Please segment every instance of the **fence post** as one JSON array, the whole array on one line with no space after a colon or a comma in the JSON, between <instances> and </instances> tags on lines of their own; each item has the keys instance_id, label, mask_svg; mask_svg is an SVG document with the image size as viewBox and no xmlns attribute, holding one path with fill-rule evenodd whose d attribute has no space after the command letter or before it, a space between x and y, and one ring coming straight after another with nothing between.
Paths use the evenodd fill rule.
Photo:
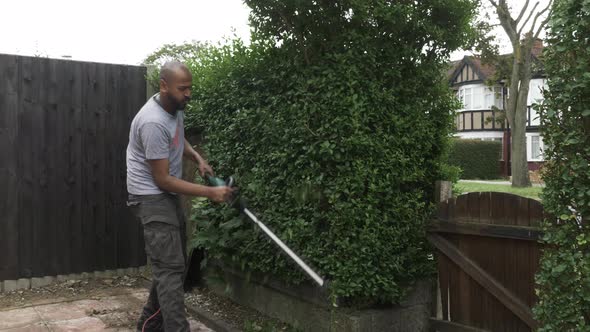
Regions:
<instances>
[{"instance_id":1,"label":"fence post","mask_svg":"<svg viewBox=\"0 0 590 332\"><path fill-rule=\"evenodd\" d=\"M435 202L438 203L443 202L452 197L452 183L449 181L437 180L435 183Z\"/></svg>"},{"instance_id":2,"label":"fence post","mask_svg":"<svg viewBox=\"0 0 590 332\"><path fill-rule=\"evenodd\" d=\"M452 197L452 182L448 181L438 180L435 183L435 203L438 204L447 200ZM437 276L435 280L436 285L434 285L435 292L433 292L433 298L431 310L431 314L437 319L443 319L442 310L442 302L440 284Z\"/></svg>"}]
</instances>

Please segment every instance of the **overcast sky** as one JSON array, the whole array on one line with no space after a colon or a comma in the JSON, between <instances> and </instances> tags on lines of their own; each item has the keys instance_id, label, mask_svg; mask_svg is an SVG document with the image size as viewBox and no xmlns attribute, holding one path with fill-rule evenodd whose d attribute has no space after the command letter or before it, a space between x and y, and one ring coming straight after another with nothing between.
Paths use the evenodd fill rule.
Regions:
<instances>
[{"instance_id":1,"label":"overcast sky","mask_svg":"<svg viewBox=\"0 0 590 332\"><path fill-rule=\"evenodd\" d=\"M484 10L480 11L482 13L487 13L491 16L489 21L499 25L493 29L492 33L496 36L496 39L500 47L500 53L512 53L512 48L508 37L503 29L499 24L496 12L492 8L488 0L483 0ZM524 16L520 21L524 23L525 19L538 1L538 5L535 10L535 14L546 8L550 0L530 0ZM511 10L512 17L516 19L526 1L522 0L508 0L507 2ZM454 60L460 59L465 55L471 55L471 52L458 51L451 54L451 59ZM532 23L534 19L534 15L533 15L523 31L530 31ZM546 19L546 14L538 18L536 25L537 27L545 17ZM540 35L540 39L545 37L544 31Z\"/></svg>"},{"instance_id":2,"label":"overcast sky","mask_svg":"<svg viewBox=\"0 0 590 332\"><path fill-rule=\"evenodd\" d=\"M249 36L248 18L249 8L240 0L179 0L173 1L135 0L109 0L95 1L73 0L3 0L1 6L3 15L0 21L0 53L48 56L54 58L69 56L76 60L130 64L138 64L151 52L166 43L181 43L187 41L219 41L232 34L232 29L242 38L248 40ZM507 52L511 51L506 43L507 39L502 29L498 27L494 32L499 35L505 46L502 51ZM509 2L515 4L514 13L519 10L524 1L513 0ZM453 59L461 58L465 52L456 52L452 55ZM544 7L549 0L540 0L539 8Z\"/></svg>"},{"instance_id":3,"label":"overcast sky","mask_svg":"<svg viewBox=\"0 0 590 332\"><path fill-rule=\"evenodd\" d=\"M57 58L68 55L77 60L131 64L138 64L151 52L165 43L180 43L193 40L207 41L219 41L225 36L230 36L234 27L238 36L245 38L249 37L248 17L249 9L241 0L185 0L165 1L143 0L106 0L96 1L74 0L4 0L0 5L2 16L0 20L0 53L47 56Z\"/></svg>"}]
</instances>

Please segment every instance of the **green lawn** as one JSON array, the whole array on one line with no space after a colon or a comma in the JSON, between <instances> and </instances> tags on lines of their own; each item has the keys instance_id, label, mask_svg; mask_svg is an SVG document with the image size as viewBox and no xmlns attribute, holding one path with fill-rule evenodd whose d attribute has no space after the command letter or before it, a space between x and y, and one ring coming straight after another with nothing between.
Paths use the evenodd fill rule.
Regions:
<instances>
[{"instance_id":1,"label":"green lawn","mask_svg":"<svg viewBox=\"0 0 590 332\"><path fill-rule=\"evenodd\" d=\"M455 185L457 191L458 189L461 193L474 192L486 192L490 191L497 192L505 192L540 200L539 194L540 195L542 191L542 187L515 188L511 187L511 185L501 184L470 183L464 182L460 182Z\"/></svg>"}]
</instances>

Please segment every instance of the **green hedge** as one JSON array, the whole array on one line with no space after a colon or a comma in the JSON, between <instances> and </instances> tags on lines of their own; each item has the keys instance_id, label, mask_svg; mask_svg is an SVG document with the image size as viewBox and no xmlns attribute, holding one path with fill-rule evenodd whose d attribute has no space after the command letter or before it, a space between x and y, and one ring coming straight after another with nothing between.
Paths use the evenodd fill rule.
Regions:
<instances>
[{"instance_id":1,"label":"green hedge","mask_svg":"<svg viewBox=\"0 0 590 332\"><path fill-rule=\"evenodd\" d=\"M545 211L557 218L546 218L544 226L545 235L543 239L545 243L540 270L536 280L539 300L534 312L541 325L540 331L590 331L590 50L587 37L590 33L590 2L581 0L564 0L554 2L552 13L549 23L548 46L544 51L545 69L548 76L548 90L544 92L545 101L541 108L541 126L546 149L545 154L543 203Z\"/></svg>"},{"instance_id":2,"label":"green hedge","mask_svg":"<svg viewBox=\"0 0 590 332\"><path fill-rule=\"evenodd\" d=\"M234 175L251 208L263 222L330 281L330 293L347 304L362 305L399 302L413 282L434 273L434 264L424 231L432 208L434 182L441 177L441 166L457 103L445 81L444 73L450 50L462 46L475 8L471 1L451 1L387 2L362 0L339 5L331 1L246 1L252 8L252 23L258 33L248 47L237 41L227 45L200 50L198 59L188 62L194 77L193 100L186 124L203 130L207 142L204 148L216 172L222 176ZM262 232L233 211L199 200L196 211L198 230L192 244L206 248L210 256L232 262L245 270L263 272L293 284L309 280ZM304 29L300 33L282 29Z\"/></svg>"},{"instance_id":3,"label":"green hedge","mask_svg":"<svg viewBox=\"0 0 590 332\"><path fill-rule=\"evenodd\" d=\"M461 175L461 179L498 179L500 176L500 166L499 161L501 156L502 144L496 141L485 141L473 139L453 139L448 163L458 167L462 170Z\"/></svg>"}]
</instances>

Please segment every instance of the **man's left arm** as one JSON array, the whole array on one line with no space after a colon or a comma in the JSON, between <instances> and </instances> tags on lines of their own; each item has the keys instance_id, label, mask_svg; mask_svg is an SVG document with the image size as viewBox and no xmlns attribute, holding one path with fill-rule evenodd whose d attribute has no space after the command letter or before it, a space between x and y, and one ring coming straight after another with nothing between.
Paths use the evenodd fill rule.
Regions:
<instances>
[{"instance_id":1,"label":"man's left arm","mask_svg":"<svg viewBox=\"0 0 590 332\"><path fill-rule=\"evenodd\" d=\"M212 169L205 159L196 151L194 149L186 139L184 139L184 145L183 156L197 163L199 168L199 172L201 176L205 176L205 174L209 174L214 175L214 173Z\"/></svg>"}]
</instances>

